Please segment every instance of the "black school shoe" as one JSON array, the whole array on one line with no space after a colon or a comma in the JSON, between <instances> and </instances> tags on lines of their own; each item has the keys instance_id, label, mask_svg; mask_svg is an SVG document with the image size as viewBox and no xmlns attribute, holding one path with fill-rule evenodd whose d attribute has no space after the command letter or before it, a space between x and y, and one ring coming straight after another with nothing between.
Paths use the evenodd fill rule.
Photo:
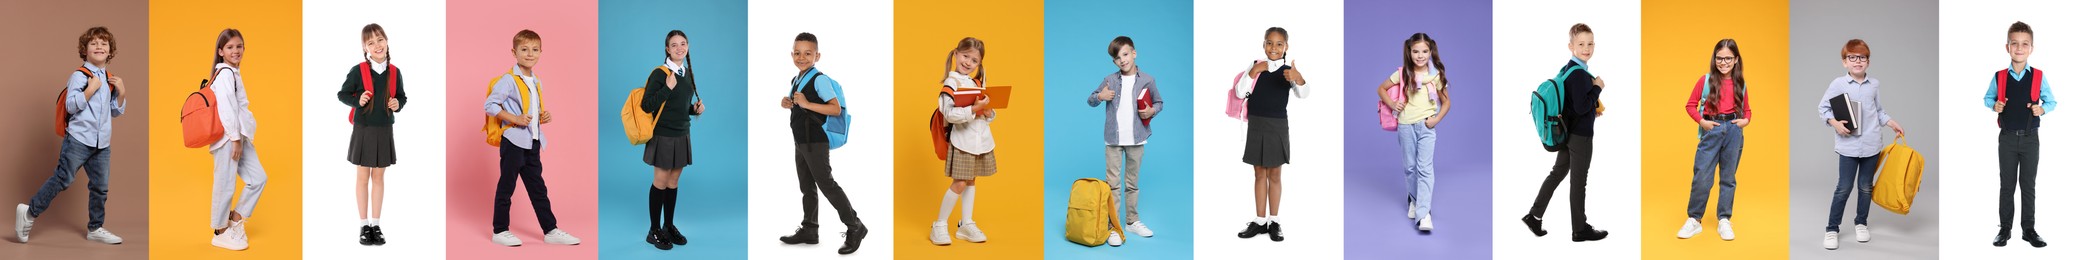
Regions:
<instances>
[{"instance_id":1,"label":"black school shoe","mask_svg":"<svg viewBox=\"0 0 2093 260\"><path fill-rule=\"evenodd\" d=\"M845 241L843 246L838 251L839 254L847 255L856 252L865 236L870 232L870 231L861 224L854 225L849 225L844 233L846 241Z\"/></svg>"},{"instance_id":2,"label":"black school shoe","mask_svg":"<svg viewBox=\"0 0 2093 260\"><path fill-rule=\"evenodd\" d=\"M662 232L664 233L664 240L672 243L675 245L686 245L687 241L683 235L679 232L673 224L666 225Z\"/></svg>"},{"instance_id":3,"label":"black school shoe","mask_svg":"<svg viewBox=\"0 0 2093 260\"><path fill-rule=\"evenodd\" d=\"M1238 233L1238 238L1251 238L1256 236L1267 232L1266 226L1258 224L1254 222L1249 222L1246 228Z\"/></svg>"},{"instance_id":4,"label":"black school shoe","mask_svg":"<svg viewBox=\"0 0 2093 260\"><path fill-rule=\"evenodd\" d=\"M1992 243L1993 247L2004 247L2008 242L2011 237L2009 229L2004 229L2002 228L1995 237Z\"/></svg>"},{"instance_id":5,"label":"black school shoe","mask_svg":"<svg viewBox=\"0 0 2093 260\"><path fill-rule=\"evenodd\" d=\"M2023 236L2022 240L2028 242L2032 246L2036 248L2042 248L2048 245L2045 240L2043 240L2039 234L2032 230L2027 230L2023 232Z\"/></svg>"},{"instance_id":6,"label":"black school shoe","mask_svg":"<svg viewBox=\"0 0 2093 260\"><path fill-rule=\"evenodd\" d=\"M370 246L374 244L374 240L372 238L372 227L367 225L359 225L360 229L359 234L359 239L358 241L360 245Z\"/></svg>"},{"instance_id":7,"label":"black school shoe","mask_svg":"<svg viewBox=\"0 0 2093 260\"><path fill-rule=\"evenodd\" d=\"M1279 223L1275 221L1270 221L1266 228L1267 230L1267 235L1271 241L1277 242L1284 241L1284 237L1281 231Z\"/></svg>"},{"instance_id":8,"label":"black school shoe","mask_svg":"<svg viewBox=\"0 0 2093 260\"><path fill-rule=\"evenodd\" d=\"M1586 227L1579 230L1573 230L1571 236L1571 240L1575 242L1596 241L1604 239L1610 234L1604 230L1598 230L1590 227Z\"/></svg>"},{"instance_id":9,"label":"black school shoe","mask_svg":"<svg viewBox=\"0 0 2093 260\"><path fill-rule=\"evenodd\" d=\"M371 245L380 246L384 245L387 243L382 232L382 227L373 225L369 227L369 233L372 241Z\"/></svg>"},{"instance_id":10,"label":"black school shoe","mask_svg":"<svg viewBox=\"0 0 2093 260\"><path fill-rule=\"evenodd\" d=\"M660 250L669 250L673 245L663 237L663 232L659 229L652 229L647 232L646 242L651 245Z\"/></svg>"},{"instance_id":11,"label":"black school shoe","mask_svg":"<svg viewBox=\"0 0 2093 260\"><path fill-rule=\"evenodd\" d=\"M1542 228L1542 221L1539 217L1529 214L1524 216L1520 219L1536 237L1544 236L1549 232Z\"/></svg>"},{"instance_id":12,"label":"black school shoe","mask_svg":"<svg viewBox=\"0 0 2093 260\"><path fill-rule=\"evenodd\" d=\"M818 228L805 226L804 225L797 228L793 234L785 236L782 236L778 239L785 244L819 244Z\"/></svg>"}]
</instances>

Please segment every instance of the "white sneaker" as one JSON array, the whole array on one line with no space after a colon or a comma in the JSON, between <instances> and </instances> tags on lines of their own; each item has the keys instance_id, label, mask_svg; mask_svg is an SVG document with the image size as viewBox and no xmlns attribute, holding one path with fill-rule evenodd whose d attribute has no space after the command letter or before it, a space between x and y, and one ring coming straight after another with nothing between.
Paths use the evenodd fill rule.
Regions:
<instances>
[{"instance_id":1,"label":"white sneaker","mask_svg":"<svg viewBox=\"0 0 2093 260\"><path fill-rule=\"evenodd\" d=\"M1406 211L1406 215L1408 218L1415 219L1417 218L1416 213L1416 206L1413 201L1408 207L1408 210Z\"/></svg>"},{"instance_id":2,"label":"white sneaker","mask_svg":"<svg viewBox=\"0 0 2093 260\"><path fill-rule=\"evenodd\" d=\"M963 222L960 226L956 236L961 239L975 243L981 243L989 241L986 236L978 227L978 223L968 222Z\"/></svg>"},{"instance_id":3,"label":"white sneaker","mask_svg":"<svg viewBox=\"0 0 2093 260\"><path fill-rule=\"evenodd\" d=\"M1434 229L1434 225L1432 221L1432 217L1430 215L1426 215L1421 218L1418 223L1417 229L1420 231L1431 231Z\"/></svg>"},{"instance_id":4,"label":"white sneaker","mask_svg":"<svg viewBox=\"0 0 2093 260\"><path fill-rule=\"evenodd\" d=\"M931 233L929 236L930 241L935 245L947 245L951 244L951 239L948 227L945 222L936 222L932 224Z\"/></svg>"},{"instance_id":5,"label":"white sneaker","mask_svg":"<svg viewBox=\"0 0 2093 260\"><path fill-rule=\"evenodd\" d=\"M1721 239L1726 241L1735 240L1735 235L1731 223L1728 218L1719 219L1718 233Z\"/></svg>"},{"instance_id":6,"label":"white sneaker","mask_svg":"<svg viewBox=\"0 0 2093 260\"><path fill-rule=\"evenodd\" d=\"M15 221L14 230L20 243L28 243L28 235L33 224L33 220L29 218L27 213L29 206L25 204L18 204L15 210Z\"/></svg>"},{"instance_id":7,"label":"white sneaker","mask_svg":"<svg viewBox=\"0 0 2093 260\"><path fill-rule=\"evenodd\" d=\"M516 247L521 245L521 240L510 231L502 231L504 232L497 233L492 236L492 242L496 244L508 247Z\"/></svg>"},{"instance_id":8,"label":"white sneaker","mask_svg":"<svg viewBox=\"0 0 2093 260\"><path fill-rule=\"evenodd\" d=\"M1123 245L1123 240L1119 232L1110 232L1107 242L1107 244L1111 246L1116 247Z\"/></svg>"},{"instance_id":9,"label":"white sneaker","mask_svg":"<svg viewBox=\"0 0 2093 260\"><path fill-rule=\"evenodd\" d=\"M212 245L230 250L239 251L247 249L249 245L246 237L243 233L242 222L233 222L229 227L219 234L215 235L211 241Z\"/></svg>"},{"instance_id":10,"label":"white sneaker","mask_svg":"<svg viewBox=\"0 0 2093 260\"><path fill-rule=\"evenodd\" d=\"M1125 227L1132 233L1144 237L1153 237L1153 232L1148 228L1141 221L1137 221Z\"/></svg>"},{"instance_id":11,"label":"white sneaker","mask_svg":"<svg viewBox=\"0 0 2093 260\"><path fill-rule=\"evenodd\" d=\"M1838 231L1828 231L1825 232L1822 244L1825 249L1830 250L1835 250L1839 248Z\"/></svg>"},{"instance_id":12,"label":"white sneaker","mask_svg":"<svg viewBox=\"0 0 2093 260\"><path fill-rule=\"evenodd\" d=\"M94 241L106 244L120 244L124 241L122 238L106 230L106 228L97 228L86 235L86 240Z\"/></svg>"},{"instance_id":13,"label":"white sneaker","mask_svg":"<svg viewBox=\"0 0 2093 260\"><path fill-rule=\"evenodd\" d=\"M580 239L569 234L560 229L554 229L546 233L544 240L547 244L570 245L577 245L583 242Z\"/></svg>"},{"instance_id":14,"label":"white sneaker","mask_svg":"<svg viewBox=\"0 0 2093 260\"><path fill-rule=\"evenodd\" d=\"M1866 243L1870 241L1871 237L1870 232L1867 226L1863 224L1864 225L1855 225L1856 234L1855 232L1857 242Z\"/></svg>"},{"instance_id":15,"label":"white sneaker","mask_svg":"<svg viewBox=\"0 0 2093 260\"><path fill-rule=\"evenodd\" d=\"M1702 232L1702 226L1699 220L1694 218L1688 218L1685 223L1676 234L1678 239L1688 239Z\"/></svg>"}]
</instances>

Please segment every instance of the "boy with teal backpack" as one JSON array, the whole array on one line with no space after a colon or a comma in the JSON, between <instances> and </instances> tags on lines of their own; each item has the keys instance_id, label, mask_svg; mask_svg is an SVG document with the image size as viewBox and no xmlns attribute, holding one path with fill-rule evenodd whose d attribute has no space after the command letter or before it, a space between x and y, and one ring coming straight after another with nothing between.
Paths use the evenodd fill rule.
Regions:
<instances>
[{"instance_id":1,"label":"boy with teal backpack","mask_svg":"<svg viewBox=\"0 0 2093 260\"><path fill-rule=\"evenodd\" d=\"M1585 211L1585 186L1592 159L1593 127L1595 120L1603 111L1599 98L1605 83L1589 72L1587 63L1592 57L1594 44L1592 31L1587 25L1580 23L1572 26L1569 31L1572 60L1552 79L1535 91L1533 111L1545 148L1557 154L1552 170L1546 178L1529 212L1520 219L1535 236L1544 236L1548 232L1541 228L1541 219L1555 190L1565 177L1570 177L1571 184L1572 242L1601 240L1608 236L1608 232L1594 228L1587 221Z\"/></svg>"},{"instance_id":2,"label":"boy with teal backpack","mask_svg":"<svg viewBox=\"0 0 2093 260\"><path fill-rule=\"evenodd\" d=\"M794 147L799 188L802 195L803 220L795 233L779 238L785 244L815 244L819 242L818 227L819 199L816 194L825 195L846 225L844 245L838 250L838 254L850 254L855 252L869 231L859 218L843 190L833 178L829 150L840 148L847 141L849 118L840 87L834 80L813 67L820 57L817 37L810 33L800 33L795 37L792 54L793 62L800 72L792 81L793 91L791 95L781 100L781 107L791 110L790 124L795 143Z\"/></svg>"}]
</instances>

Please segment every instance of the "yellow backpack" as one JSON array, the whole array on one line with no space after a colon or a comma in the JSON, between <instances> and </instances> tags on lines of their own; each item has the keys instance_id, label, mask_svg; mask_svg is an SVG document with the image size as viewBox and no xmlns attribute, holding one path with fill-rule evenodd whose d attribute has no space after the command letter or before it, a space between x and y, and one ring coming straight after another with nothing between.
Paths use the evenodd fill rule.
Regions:
<instances>
[{"instance_id":1,"label":"yellow backpack","mask_svg":"<svg viewBox=\"0 0 2093 260\"><path fill-rule=\"evenodd\" d=\"M487 136L486 143L492 146L500 147L501 139L504 132L513 126L506 123L494 116L486 116L482 130ZM524 88L528 87L520 76L511 74L504 74L491 80L486 93L491 96L493 90L495 85L504 78L513 78L515 82L517 91L523 105L527 106L532 103L531 96L524 92ZM541 108L545 106L541 100L538 106Z\"/></svg>"},{"instance_id":2,"label":"yellow backpack","mask_svg":"<svg viewBox=\"0 0 2093 260\"><path fill-rule=\"evenodd\" d=\"M1114 192L1109 184L1095 178L1082 178L1074 182L1069 194L1068 208L1065 227L1065 236L1067 240L1078 244L1095 247L1106 243L1110 232L1121 231L1118 221L1118 208L1113 198Z\"/></svg>"},{"instance_id":3,"label":"yellow backpack","mask_svg":"<svg viewBox=\"0 0 2093 260\"><path fill-rule=\"evenodd\" d=\"M1895 142L1889 145L1878 155L1879 171L1873 192L1873 202L1887 210L1900 215L1908 214L1915 196L1919 191L1925 165L1925 158L1905 142L1903 136L1899 135Z\"/></svg>"},{"instance_id":4,"label":"yellow backpack","mask_svg":"<svg viewBox=\"0 0 2093 260\"><path fill-rule=\"evenodd\" d=\"M620 118L623 123L624 129L629 141L634 145L644 144L649 141L654 134L654 129L658 122L661 110L665 108L667 102L663 102L654 113L645 112L641 106L646 88L644 81L642 86L631 90L620 112ZM669 77L676 77L667 66L660 66L656 69L661 71Z\"/></svg>"}]
</instances>

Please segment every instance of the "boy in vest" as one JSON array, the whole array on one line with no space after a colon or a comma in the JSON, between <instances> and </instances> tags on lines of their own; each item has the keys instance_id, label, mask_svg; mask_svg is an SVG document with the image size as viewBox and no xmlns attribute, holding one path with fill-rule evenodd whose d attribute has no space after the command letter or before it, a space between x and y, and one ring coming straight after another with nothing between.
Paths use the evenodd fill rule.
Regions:
<instances>
[{"instance_id":1,"label":"boy in vest","mask_svg":"<svg viewBox=\"0 0 2093 260\"><path fill-rule=\"evenodd\" d=\"M1105 105L1104 141L1105 145L1107 182L1114 187L1113 197L1125 207L1126 230L1140 236L1150 237L1154 234L1140 221L1137 208L1139 196L1138 178L1145 143L1152 132L1145 120L1151 119L1162 110L1162 102L1154 78L1140 70L1135 62L1137 55L1133 41L1128 36L1118 36L1108 44L1108 54L1118 70L1105 77L1100 85L1087 99L1088 105L1093 106ZM1116 247L1123 243L1123 236L1115 231L1108 236L1108 243ZM1124 164L1124 179L1122 179L1122 164ZM1151 102L1144 105L1139 102Z\"/></svg>"},{"instance_id":2,"label":"boy in vest","mask_svg":"<svg viewBox=\"0 0 2093 260\"><path fill-rule=\"evenodd\" d=\"M1576 242L1601 240L1608 236L1609 232L1595 228L1588 223L1585 212L1586 182L1593 153L1592 140L1595 119L1603 113L1598 101L1606 83L1586 69L1572 70L1563 85L1565 92L1563 99L1566 107L1563 113L1570 130L1566 145L1557 155L1551 171L1545 179L1529 212L1520 219L1532 233L1538 236L1545 236L1548 232L1541 227L1542 218L1555 191L1565 177L1570 177L1571 227L1571 241ZM1590 27L1581 22L1570 27L1568 48L1572 55L1571 59L1563 68L1581 67L1589 68L1586 63L1591 59L1594 51L1594 35Z\"/></svg>"},{"instance_id":3,"label":"boy in vest","mask_svg":"<svg viewBox=\"0 0 2093 260\"><path fill-rule=\"evenodd\" d=\"M2010 233L2014 214L2013 200L2016 182L2020 192L2022 240L2039 249L2048 245L2035 231L2035 180L2040 150L2038 130L2043 116L2057 106L2048 82L2042 78L2042 72L2028 65L2027 59L2034 49L2031 26L2017 21L2009 27L2006 49L2011 59L2010 67L1994 73L1984 96L1985 105L1997 114L1997 124L2001 130L1998 138L2000 162L1999 217L1999 231L1991 245L2002 248L2011 237Z\"/></svg>"},{"instance_id":4,"label":"boy in vest","mask_svg":"<svg viewBox=\"0 0 2093 260\"><path fill-rule=\"evenodd\" d=\"M71 73L64 92L65 107L68 117L60 150L58 166L27 204L18 204L15 208L15 233L20 243L27 243L34 219L50 206L50 202L73 182L73 172L84 168L89 181L89 218L86 239L107 244L121 244L123 239L103 228L105 204L108 198L108 175L114 117L123 115L127 103L124 97L127 92L122 78L111 77L106 70L116 51L112 34L104 27L92 27L79 37L78 53L83 61L82 70Z\"/></svg>"},{"instance_id":5,"label":"boy in vest","mask_svg":"<svg viewBox=\"0 0 2093 260\"><path fill-rule=\"evenodd\" d=\"M484 103L485 115L495 117L509 126L502 134L500 153L500 177L496 189L493 216L493 243L510 247L521 246L521 240L509 231L509 210L516 183L520 177L532 202L539 226L545 231L544 241L549 244L576 245L581 243L580 239L559 229L552 210L544 178L541 157L545 147L542 125L551 123L552 116L543 106L542 86L533 71L542 50L542 39L532 30L521 30L512 39L512 52L517 64L501 79L496 81Z\"/></svg>"},{"instance_id":6,"label":"boy in vest","mask_svg":"<svg viewBox=\"0 0 2093 260\"><path fill-rule=\"evenodd\" d=\"M846 226L844 245L838 250L838 254L850 254L855 252L868 231L855 212L846 194L833 178L829 155L830 141L823 127L828 117L840 115L844 112L842 98L837 96L836 85L832 79L813 67L820 58L818 40L814 34L802 32L795 37L791 54L795 66L801 72L792 80L794 92L781 100L781 107L790 110L790 128L795 141L794 147L799 188L802 195L803 218L797 230L791 235L780 237L780 241L787 244L818 244L818 194L825 195Z\"/></svg>"}]
</instances>

